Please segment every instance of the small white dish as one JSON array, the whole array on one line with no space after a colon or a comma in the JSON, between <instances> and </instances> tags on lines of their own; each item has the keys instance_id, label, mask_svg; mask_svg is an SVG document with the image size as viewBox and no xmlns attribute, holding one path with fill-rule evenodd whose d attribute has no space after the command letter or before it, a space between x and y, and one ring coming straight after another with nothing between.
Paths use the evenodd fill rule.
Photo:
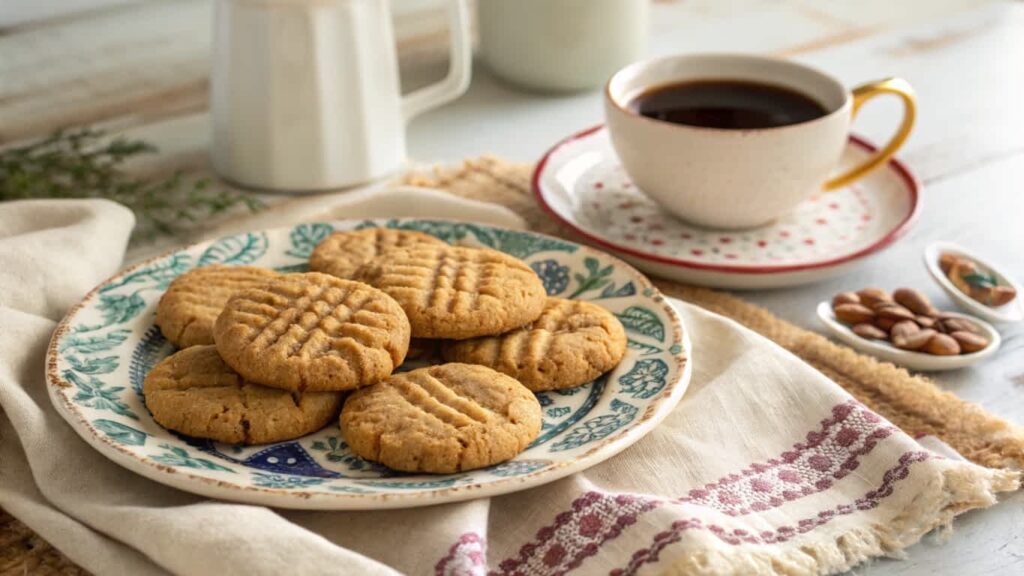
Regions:
<instances>
[{"instance_id":1,"label":"small white dish","mask_svg":"<svg viewBox=\"0 0 1024 576\"><path fill-rule=\"evenodd\" d=\"M919 183L906 166L894 159L851 186L814 196L770 225L744 231L727 231L698 227L675 218L640 190L626 174L603 125L573 135L554 146L539 163L533 175L533 189L539 203L557 220L594 245L612 252L650 274L685 283L732 289L764 289L806 284L843 274L900 239L914 222L919 210ZM843 153L842 167L856 164L873 153L875 146L853 135Z\"/></svg>"},{"instance_id":2,"label":"small white dish","mask_svg":"<svg viewBox=\"0 0 1024 576\"><path fill-rule=\"evenodd\" d=\"M1010 323L1024 321L1024 292L1019 284L1001 271L999 267L969 251L955 244L947 242L934 242L925 249L924 256L926 267L934 279L953 300L962 308L974 315L989 321L999 323ZM1000 283L1014 287L1018 296L1001 307L991 307L975 300L957 288L941 269L939 262L941 255L948 252L970 259L996 276Z\"/></svg>"},{"instance_id":3,"label":"small white dish","mask_svg":"<svg viewBox=\"0 0 1024 576\"><path fill-rule=\"evenodd\" d=\"M994 327L980 319L964 314L952 314L970 321L979 327L983 334L989 341L989 345L981 351L953 356L939 356L899 349L886 342L865 339L854 333L851 329L836 318L829 301L824 301L818 304L817 311L819 318L832 335L853 348L881 359L916 371L941 371L957 369L973 364L994 354L1001 346L1001 337Z\"/></svg>"}]
</instances>

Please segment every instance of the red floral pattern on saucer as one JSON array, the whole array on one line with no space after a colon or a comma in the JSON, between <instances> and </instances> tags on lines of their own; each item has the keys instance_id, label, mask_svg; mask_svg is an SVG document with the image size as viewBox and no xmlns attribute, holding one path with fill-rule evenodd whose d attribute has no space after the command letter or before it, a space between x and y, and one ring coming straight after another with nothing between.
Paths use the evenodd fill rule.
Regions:
<instances>
[{"instance_id":1,"label":"red floral pattern on saucer","mask_svg":"<svg viewBox=\"0 0 1024 576\"><path fill-rule=\"evenodd\" d=\"M539 200L556 218L596 243L638 259L648 259L663 264L734 273L764 274L832 266L873 253L896 239L909 225L918 207L918 186L912 175L898 162L892 162L852 186L816 195L768 226L743 231L722 231L690 225L670 215L632 183L615 155L606 128L596 127L564 140L549 151L534 174L534 188ZM869 155L875 148L859 138L852 137L841 162L851 164Z\"/></svg>"}]
</instances>

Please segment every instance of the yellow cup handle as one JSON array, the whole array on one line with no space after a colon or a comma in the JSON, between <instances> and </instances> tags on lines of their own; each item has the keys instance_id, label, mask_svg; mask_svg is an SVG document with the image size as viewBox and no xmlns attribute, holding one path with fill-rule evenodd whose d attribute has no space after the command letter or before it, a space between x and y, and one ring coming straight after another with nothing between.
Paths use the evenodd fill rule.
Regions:
<instances>
[{"instance_id":1,"label":"yellow cup handle","mask_svg":"<svg viewBox=\"0 0 1024 576\"><path fill-rule=\"evenodd\" d=\"M827 181L824 185L824 190L833 190L851 183L863 177L890 159L906 141L915 122L916 114L916 100L914 91L908 82L899 78L890 78L858 86L852 92L852 114L854 118L863 104L873 97L884 94L894 94L900 97L904 105L904 112L901 124L896 133L886 145L865 161L845 172Z\"/></svg>"}]
</instances>

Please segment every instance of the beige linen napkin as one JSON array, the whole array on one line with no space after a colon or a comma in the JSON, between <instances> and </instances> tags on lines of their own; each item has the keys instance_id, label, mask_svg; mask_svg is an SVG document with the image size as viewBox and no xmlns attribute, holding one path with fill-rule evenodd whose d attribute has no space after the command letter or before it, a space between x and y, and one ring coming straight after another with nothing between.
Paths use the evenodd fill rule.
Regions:
<instances>
[{"instance_id":1,"label":"beige linen napkin","mask_svg":"<svg viewBox=\"0 0 1024 576\"><path fill-rule=\"evenodd\" d=\"M374 573L452 574L645 573L827 573L845 569L873 556L895 553L964 510L994 504L996 492L1017 488L1017 473L990 470L930 451L856 402L836 384L778 346L731 321L674 300L693 341L693 380L680 406L650 435L608 462L549 485L492 499L388 512L297 512L212 501L159 485L120 468L89 448L51 408L43 375L43 360L50 333L63 310L119 266L132 221L126 210L103 201L38 201L0 204L0 432L0 504L86 569L102 574L181 574ZM440 205L437 196L406 190L398 203L385 190L361 197L359 210L343 195L329 209L331 216L366 215L373 206L386 206L393 216L461 216L460 200ZM473 217L501 223L503 210L473 205ZM289 219L277 214L272 225L287 225Z\"/></svg>"}]
</instances>

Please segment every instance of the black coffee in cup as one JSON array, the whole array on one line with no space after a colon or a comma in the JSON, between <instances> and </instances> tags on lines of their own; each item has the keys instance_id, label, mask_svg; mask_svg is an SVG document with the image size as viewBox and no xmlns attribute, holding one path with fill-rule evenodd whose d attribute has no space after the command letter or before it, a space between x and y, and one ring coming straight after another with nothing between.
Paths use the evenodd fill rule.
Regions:
<instances>
[{"instance_id":1,"label":"black coffee in cup","mask_svg":"<svg viewBox=\"0 0 1024 576\"><path fill-rule=\"evenodd\" d=\"M630 100L628 108L633 112L652 119L678 124L701 127L728 129L755 129L779 127L805 122L828 114L826 108L812 98L799 92L782 86L750 81L709 79L705 80L693 80L654 86Z\"/></svg>"}]
</instances>

